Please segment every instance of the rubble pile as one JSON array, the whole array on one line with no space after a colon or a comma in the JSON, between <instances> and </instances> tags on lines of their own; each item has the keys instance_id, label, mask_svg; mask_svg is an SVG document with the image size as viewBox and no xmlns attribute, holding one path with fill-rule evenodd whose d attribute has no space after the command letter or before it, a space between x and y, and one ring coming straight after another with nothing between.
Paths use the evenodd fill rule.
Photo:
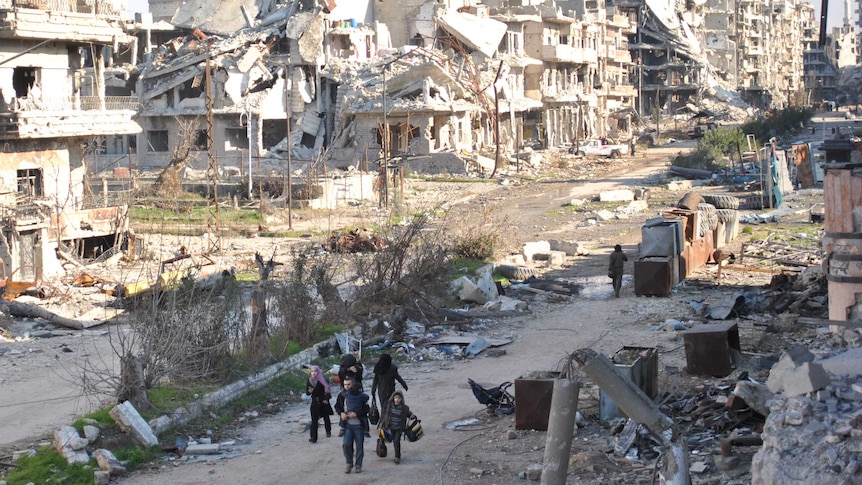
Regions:
<instances>
[{"instance_id":1,"label":"rubble pile","mask_svg":"<svg viewBox=\"0 0 862 485\"><path fill-rule=\"evenodd\" d=\"M388 248L389 244L385 239L366 229L355 229L348 232L334 233L326 242L322 244L323 249L329 252L344 253L371 252L379 251Z\"/></svg>"}]
</instances>

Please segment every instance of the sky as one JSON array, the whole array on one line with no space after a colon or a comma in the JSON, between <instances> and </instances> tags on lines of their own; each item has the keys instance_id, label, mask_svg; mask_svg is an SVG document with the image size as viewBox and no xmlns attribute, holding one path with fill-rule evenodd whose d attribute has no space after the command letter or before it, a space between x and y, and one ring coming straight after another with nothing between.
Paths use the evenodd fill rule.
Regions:
<instances>
[{"instance_id":1,"label":"sky","mask_svg":"<svg viewBox=\"0 0 862 485\"><path fill-rule=\"evenodd\" d=\"M844 10L844 0L829 0L828 4L829 6L827 14L827 25L830 29L833 27L838 27L843 24ZM807 0L805 1L815 7L815 12L818 18L820 14L821 0ZM853 0L854 5L857 0Z\"/></svg>"},{"instance_id":2,"label":"sky","mask_svg":"<svg viewBox=\"0 0 862 485\"><path fill-rule=\"evenodd\" d=\"M829 9L827 17L827 24L829 28L834 27L841 26L843 22L844 8L844 0L829 0ZM144 12L149 11L147 0L127 0L128 9L130 13L139 12ZM820 10L821 0L804 0L813 5L818 16ZM856 4L856 0L852 1Z\"/></svg>"}]
</instances>

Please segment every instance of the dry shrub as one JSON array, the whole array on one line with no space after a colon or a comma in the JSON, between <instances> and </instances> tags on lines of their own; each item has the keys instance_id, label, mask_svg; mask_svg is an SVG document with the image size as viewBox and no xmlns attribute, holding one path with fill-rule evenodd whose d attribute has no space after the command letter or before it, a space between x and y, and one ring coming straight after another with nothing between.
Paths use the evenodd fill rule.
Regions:
<instances>
[{"instance_id":1,"label":"dry shrub","mask_svg":"<svg viewBox=\"0 0 862 485\"><path fill-rule=\"evenodd\" d=\"M413 218L408 224L392 227L382 234L389 242L389 247L382 251L354 255L354 273L359 281L350 308L356 313L375 313L381 311L388 314L393 307L403 307L423 311L435 309L437 305L432 299L445 293L447 266L450 256L449 245L441 239L442 231L430 230L428 214L424 214Z\"/></svg>"},{"instance_id":2,"label":"dry shrub","mask_svg":"<svg viewBox=\"0 0 862 485\"><path fill-rule=\"evenodd\" d=\"M452 248L453 256L485 261L493 259L501 250L505 240L504 232L509 225L505 218L500 218L492 214L488 207L473 220L462 221L461 230L456 236Z\"/></svg>"}]
</instances>

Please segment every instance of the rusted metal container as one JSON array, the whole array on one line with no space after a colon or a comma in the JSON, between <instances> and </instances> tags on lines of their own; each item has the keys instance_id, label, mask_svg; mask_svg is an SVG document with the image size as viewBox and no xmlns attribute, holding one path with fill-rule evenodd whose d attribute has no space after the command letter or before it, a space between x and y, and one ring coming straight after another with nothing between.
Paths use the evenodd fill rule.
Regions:
<instances>
[{"instance_id":1,"label":"rusted metal container","mask_svg":"<svg viewBox=\"0 0 862 485\"><path fill-rule=\"evenodd\" d=\"M636 296L668 296L674 284L674 272L675 268L673 261L677 257L659 257L643 258L634 262L634 288Z\"/></svg>"},{"instance_id":2,"label":"rusted metal container","mask_svg":"<svg viewBox=\"0 0 862 485\"><path fill-rule=\"evenodd\" d=\"M619 371L625 375L641 389L650 399L654 399L658 393L658 353L656 348L648 347L625 346L614 354L611 360ZM617 405L604 391L600 390L600 419L604 422L624 415Z\"/></svg>"},{"instance_id":3,"label":"rusted metal container","mask_svg":"<svg viewBox=\"0 0 862 485\"><path fill-rule=\"evenodd\" d=\"M724 377L730 374L733 369L731 349L741 350L737 324L732 322L727 323L705 324L696 325L689 330L682 333L685 349L688 373L695 375L704 375L716 377Z\"/></svg>"},{"instance_id":4,"label":"rusted metal container","mask_svg":"<svg viewBox=\"0 0 862 485\"><path fill-rule=\"evenodd\" d=\"M554 379L514 379L516 401L515 410L515 428L519 430L528 429L543 431L547 430L554 384Z\"/></svg>"},{"instance_id":5,"label":"rusted metal container","mask_svg":"<svg viewBox=\"0 0 862 485\"><path fill-rule=\"evenodd\" d=\"M683 237L682 220L678 218L671 219L663 218L654 218L647 221L642 228L642 242L640 248L640 255L643 257L661 257L674 256L679 254L683 247Z\"/></svg>"},{"instance_id":6,"label":"rusted metal container","mask_svg":"<svg viewBox=\"0 0 862 485\"><path fill-rule=\"evenodd\" d=\"M847 140L827 140L832 143L827 147L825 142L828 161L853 159L855 163L824 163L824 203L825 209L824 234L822 245L825 256L823 264L828 284L829 304L829 319L842 321L848 319L848 314L856 304L856 295L862 293L862 221L854 214L862 204L862 162L862 158L853 143Z\"/></svg>"}]
</instances>

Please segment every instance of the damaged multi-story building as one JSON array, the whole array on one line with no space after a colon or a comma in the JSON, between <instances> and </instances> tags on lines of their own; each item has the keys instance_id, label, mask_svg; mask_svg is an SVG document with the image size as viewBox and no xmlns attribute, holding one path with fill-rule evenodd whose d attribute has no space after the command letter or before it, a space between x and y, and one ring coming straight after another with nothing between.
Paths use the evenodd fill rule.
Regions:
<instances>
[{"instance_id":1,"label":"damaged multi-story building","mask_svg":"<svg viewBox=\"0 0 862 485\"><path fill-rule=\"evenodd\" d=\"M119 3L101 0L86 2L13 1L0 4L0 135L3 146L0 156L0 232L0 258L6 274L21 282L50 277L62 272L61 259L92 258L110 253L122 244L128 226L126 206L107 206L102 198L93 198L87 189L87 162L95 150L93 141L104 136L137 134L141 129L133 120L139 101L134 97L110 95L106 86L115 52L134 49L137 39L125 33L121 16L125 6Z\"/></svg>"},{"instance_id":2,"label":"damaged multi-story building","mask_svg":"<svg viewBox=\"0 0 862 485\"><path fill-rule=\"evenodd\" d=\"M536 3L517 7L439 2L368 3L363 7L299 2L259 7L253 2L221 2L217 16L191 2L178 6L171 23L194 32L153 48L138 73L142 109L138 120L144 130L132 143L136 167L157 169L170 163L180 137L192 140L191 169L205 169L210 145L220 165L238 167L243 174L282 172L288 158L303 167L322 157L338 166L376 167L381 158L426 156L416 167L462 171L473 157L467 152L495 151L499 145L508 155L525 145L562 146L590 136L629 136L637 90L630 84L632 63L625 36L634 30L629 20L601 2Z\"/></svg>"},{"instance_id":3,"label":"damaged multi-story building","mask_svg":"<svg viewBox=\"0 0 862 485\"><path fill-rule=\"evenodd\" d=\"M800 5L803 37L803 46L804 86L806 93L806 99L805 104L809 106L818 104L826 100L835 100L837 93L838 70L834 62L829 58L824 45L820 45L820 21L813 6L804 3Z\"/></svg>"}]
</instances>

